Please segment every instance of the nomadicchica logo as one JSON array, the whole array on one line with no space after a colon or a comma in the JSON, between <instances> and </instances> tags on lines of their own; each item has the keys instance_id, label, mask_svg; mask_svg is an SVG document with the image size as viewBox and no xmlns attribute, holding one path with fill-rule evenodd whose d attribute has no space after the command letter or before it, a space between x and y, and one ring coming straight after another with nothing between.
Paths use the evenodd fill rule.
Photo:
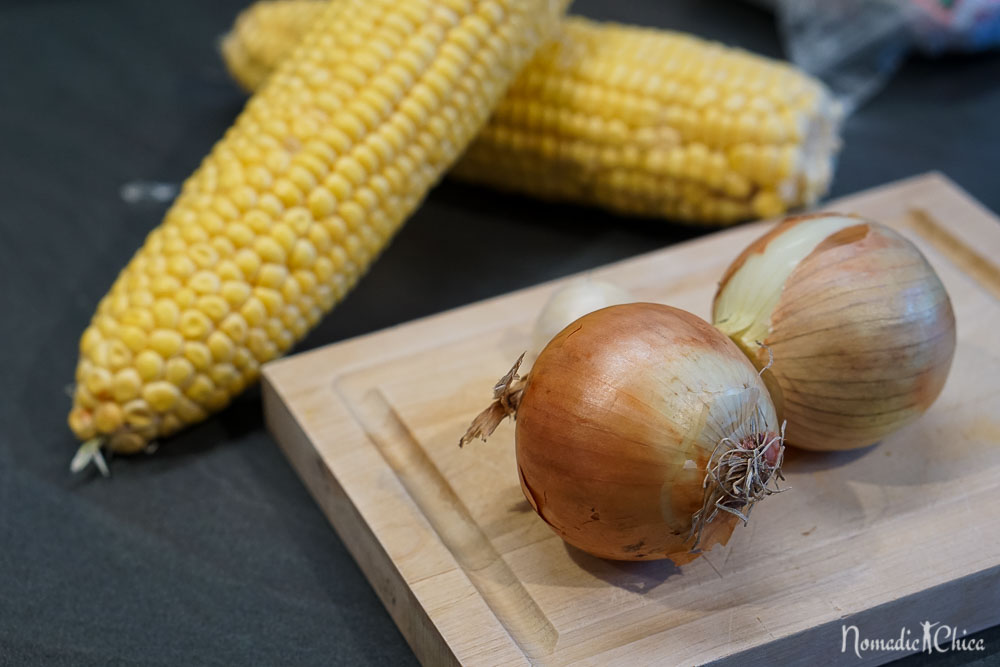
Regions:
<instances>
[{"instance_id":1,"label":"nomadicchica logo","mask_svg":"<svg viewBox=\"0 0 1000 667\"><path fill-rule=\"evenodd\" d=\"M984 639L980 638L969 638L967 630L939 622L924 621L918 624L921 632L914 632L912 628L902 627L898 635L890 637L868 637L863 634L857 625L842 625L842 638L841 653L851 652L860 659L866 653L893 651L912 653L940 653L962 651L985 651Z\"/></svg>"}]
</instances>

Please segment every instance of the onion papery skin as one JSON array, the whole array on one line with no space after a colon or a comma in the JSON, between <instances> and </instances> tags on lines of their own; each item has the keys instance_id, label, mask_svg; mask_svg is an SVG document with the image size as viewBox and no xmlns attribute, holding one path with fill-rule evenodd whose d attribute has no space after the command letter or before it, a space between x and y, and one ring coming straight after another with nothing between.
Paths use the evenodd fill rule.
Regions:
<instances>
[{"instance_id":1,"label":"onion papery skin","mask_svg":"<svg viewBox=\"0 0 1000 667\"><path fill-rule=\"evenodd\" d=\"M928 261L909 240L884 225L854 216L819 214L789 218L749 246L726 272L715 298L712 321L741 347L759 369L771 365L763 375L782 420L786 420L786 443L813 450L849 450L871 445L916 419L928 409L943 389L952 362L956 340L955 319L947 292ZM783 281L771 312L739 312L746 297L723 299L736 281L741 295L771 289L766 270L740 271L750 258L765 266L773 245L802 225L828 224L831 218L842 218L840 228L821 238Z\"/></svg>"},{"instance_id":2,"label":"onion papery skin","mask_svg":"<svg viewBox=\"0 0 1000 667\"><path fill-rule=\"evenodd\" d=\"M524 494L536 512L568 543L598 557L618 560L671 559L679 566L697 557L691 550L692 515L702 507L707 463L721 438L746 435L748 415L755 415L762 431L779 433L777 414L757 371L735 344L706 322L690 313L660 304L634 303L603 308L580 318L554 337L542 351L528 376L517 410L515 435L519 477ZM717 543L725 544L739 519L722 511L702 532L701 551Z\"/></svg>"}]
</instances>

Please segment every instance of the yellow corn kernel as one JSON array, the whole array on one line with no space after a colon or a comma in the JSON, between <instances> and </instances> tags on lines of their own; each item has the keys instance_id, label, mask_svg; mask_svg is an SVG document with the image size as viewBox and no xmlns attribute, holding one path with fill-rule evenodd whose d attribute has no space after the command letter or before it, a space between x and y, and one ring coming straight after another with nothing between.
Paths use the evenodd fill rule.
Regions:
<instances>
[{"instance_id":1,"label":"yellow corn kernel","mask_svg":"<svg viewBox=\"0 0 1000 667\"><path fill-rule=\"evenodd\" d=\"M117 403L111 402L107 402L100 405L94 413L94 424L98 432L103 433L112 433L123 424L123 413L121 408Z\"/></svg>"},{"instance_id":2,"label":"yellow corn kernel","mask_svg":"<svg viewBox=\"0 0 1000 667\"><path fill-rule=\"evenodd\" d=\"M171 409L179 396L180 393L176 385L164 380L160 380L148 384L143 388L142 395L143 398L153 410L163 413Z\"/></svg>"},{"instance_id":3,"label":"yellow corn kernel","mask_svg":"<svg viewBox=\"0 0 1000 667\"><path fill-rule=\"evenodd\" d=\"M72 431L82 440L88 440L96 436L97 431L92 414L88 410L81 406L74 406L69 414L68 423Z\"/></svg>"},{"instance_id":4,"label":"yellow corn kernel","mask_svg":"<svg viewBox=\"0 0 1000 667\"><path fill-rule=\"evenodd\" d=\"M316 261L316 250L310 241L306 239L297 239L291 255L289 264L292 269L307 269Z\"/></svg>"},{"instance_id":5,"label":"yellow corn kernel","mask_svg":"<svg viewBox=\"0 0 1000 667\"><path fill-rule=\"evenodd\" d=\"M108 348L108 368L114 372L130 363L132 355L128 345L121 339L109 341Z\"/></svg>"},{"instance_id":6,"label":"yellow corn kernel","mask_svg":"<svg viewBox=\"0 0 1000 667\"><path fill-rule=\"evenodd\" d=\"M109 363L109 339L103 339L90 349L87 356L94 367L99 368L106 368Z\"/></svg>"},{"instance_id":7,"label":"yellow corn kernel","mask_svg":"<svg viewBox=\"0 0 1000 667\"><path fill-rule=\"evenodd\" d=\"M119 407L121 425L108 434L109 446L135 451L149 438L165 435L221 407L257 375L259 364L282 354L351 287L448 166L459 156L545 34L552 29L566 0L497 0L497 12L483 14L486 4L451 0L336 0L302 24L302 47L247 105L235 123L186 182L162 223L121 273L82 338L78 375L91 403ZM78 395L71 420L79 436L111 426L115 407L102 408L100 420ZM227 41L227 57L239 57Z\"/></svg>"},{"instance_id":8,"label":"yellow corn kernel","mask_svg":"<svg viewBox=\"0 0 1000 667\"><path fill-rule=\"evenodd\" d=\"M74 379L77 387L79 387L88 373L91 365L88 359L83 358L77 366L74 375Z\"/></svg>"},{"instance_id":9,"label":"yellow corn kernel","mask_svg":"<svg viewBox=\"0 0 1000 667\"><path fill-rule=\"evenodd\" d=\"M204 404L207 398L215 389L215 387L210 378L203 374L198 374L185 392L186 396L197 403Z\"/></svg>"},{"instance_id":10,"label":"yellow corn kernel","mask_svg":"<svg viewBox=\"0 0 1000 667\"><path fill-rule=\"evenodd\" d=\"M194 244L188 251L196 265L202 269L209 269L219 261L219 253L211 244L202 242Z\"/></svg>"},{"instance_id":11,"label":"yellow corn kernel","mask_svg":"<svg viewBox=\"0 0 1000 667\"><path fill-rule=\"evenodd\" d=\"M267 313L272 315L279 311L283 304L282 297L280 293L273 289L265 287L258 287L254 289L254 295L264 306Z\"/></svg>"},{"instance_id":12,"label":"yellow corn kernel","mask_svg":"<svg viewBox=\"0 0 1000 667\"><path fill-rule=\"evenodd\" d=\"M177 290L173 295L173 300L175 301L179 308L183 309L191 306L195 302L197 295L192 289L184 287Z\"/></svg>"},{"instance_id":13,"label":"yellow corn kernel","mask_svg":"<svg viewBox=\"0 0 1000 667\"><path fill-rule=\"evenodd\" d=\"M232 307L240 307L247 299L251 293L251 288L247 283L236 280L228 280L222 284L220 292L223 299Z\"/></svg>"},{"instance_id":14,"label":"yellow corn kernel","mask_svg":"<svg viewBox=\"0 0 1000 667\"><path fill-rule=\"evenodd\" d=\"M234 261L243 273L244 279L249 280L253 280L260 266L261 262L260 258L250 249L244 248L237 251L234 257Z\"/></svg>"},{"instance_id":15,"label":"yellow corn kernel","mask_svg":"<svg viewBox=\"0 0 1000 667\"><path fill-rule=\"evenodd\" d=\"M166 362L164 372L164 380L183 389L190 382L193 377L195 372L195 368L191 361L182 357L175 357Z\"/></svg>"},{"instance_id":16,"label":"yellow corn kernel","mask_svg":"<svg viewBox=\"0 0 1000 667\"><path fill-rule=\"evenodd\" d=\"M154 295L161 296L168 296L180 288L181 284L179 280L169 275L160 275L154 277L151 283L151 289Z\"/></svg>"},{"instance_id":17,"label":"yellow corn kernel","mask_svg":"<svg viewBox=\"0 0 1000 667\"><path fill-rule=\"evenodd\" d=\"M143 399L135 399L124 404L123 409L125 422L134 429L142 429L151 426L155 424L155 416L147 402Z\"/></svg>"},{"instance_id":18,"label":"yellow corn kernel","mask_svg":"<svg viewBox=\"0 0 1000 667\"><path fill-rule=\"evenodd\" d=\"M230 399L230 393L226 389L218 388L208 394L204 400L203 403L206 409L210 411L216 411L221 409L227 405Z\"/></svg>"},{"instance_id":19,"label":"yellow corn kernel","mask_svg":"<svg viewBox=\"0 0 1000 667\"><path fill-rule=\"evenodd\" d=\"M267 309L263 302L255 296L248 299L240 309L240 313L246 322L251 327L258 326L267 318Z\"/></svg>"},{"instance_id":20,"label":"yellow corn kernel","mask_svg":"<svg viewBox=\"0 0 1000 667\"><path fill-rule=\"evenodd\" d=\"M284 264L279 264L269 263L262 266L259 274L258 283L263 287L274 289L280 288L284 283L288 275L288 270Z\"/></svg>"},{"instance_id":21,"label":"yellow corn kernel","mask_svg":"<svg viewBox=\"0 0 1000 667\"><path fill-rule=\"evenodd\" d=\"M281 289L280 291L285 304L291 304L297 303L302 297L302 290L300 289L299 282L295 280L289 280L286 273L286 278L281 284Z\"/></svg>"},{"instance_id":22,"label":"yellow corn kernel","mask_svg":"<svg viewBox=\"0 0 1000 667\"><path fill-rule=\"evenodd\" d=\"M240 367L244 378L245 380L250 381L255 380L259 373L259 362L251 358L245 366Z\"/></svg>"},{"instance_id":23,"label":"yellow corn kernel","mask_svg":"<svg viewBox=\"0 0 1000 667\"><path fill-rule=\"evenodd\" d=\"M147 333L138 327L129 325L124 325L120 331L120 336L125 345L134 353L140 352L146 347L147 341Z\"/></svg>"},{"instance_id":24,"label":"yellow corn kernel","mask_svg":"<svg viewBox=\"0 0 1000 667\"><path fill-rule=\"evenodd\" d=\"M274 345L270 340L266 332L259 328L252 328L248 335L247 342L248 348L258 362L262 363L268 361L274 357L275 351Z\"/></svg>"},{"instance_id":25,"label":"yellow corn kernel","mask_svg":"<svg viewBox=\"0 0 1000 667\"><path fill-rule=\"evenodd\" d=\"M126 403L139 395L142 385L142 379L135 368L130 367L123 369L116 373L112 380L112 395L115 401L121 404Z\"/></svg>"},{"instance_id":26,"label":"yellow corn kernel","mask_svg":"<svg viewBox=\"0 0 1000 667\"><path fill-rule=\"evenodd\" d=\"M80 345L79 346L81 354L86 354L97 344L103 339L98 329L92 326L88 326L81 337Z\"/></svg>"},{"instance_id":27,"label":"yellow corn kernel","mask_svg":"<svg viewBox=\"0 0 1000 667\"><path fill-rule=\"evenodd\" d=\"M184 254L174 254L168 261L168 270L173 277L182 280L186 279L196 271L197 267L192 259ZM177 253L182 253L186 251L186 247L181 243L179 248L175 249Z\"/></svg>"},{"instance_id":28,"label":"yellow corn kernel","mask_svg":"<svg viewBox=\"0 0 1000 667\"><path fill-rule=\"evenodd\" d=\"M336 211L336 199L332 193L324 187L318 187L310 195L307 204L313 216L317 219L322 219L331 215Z\"/></svg>"},{"instance_id":29,"label":"yellow corn kernel","mask_svg":"<svg viewBox=\"0 0 1000 667\"><path fill-rule=\"evenodd\" d=\"M169 358L179 351L183 343L183 338L177 331L170 329L156 329L149 335L149 347L161 357L165 359Z\"/></svg>"},{"instance_id":30,"label":"yellow corn kernel","mask_svg":"<svg viewBox=\"0 0 1000 667\"><path fill-rule=\"evenodd\" d=\"M188 339L195 340L200 340L207 336L212 327L212 323L209 317L199 310L191 309L183 312L180 317L178 325L178 329L181 335Z\"/></svg>"},{"instance_id":31,"label":"yellow corn kernel","mask_svg":"<svg viewBox=\"0 0 1000 667\"><path fill-rule=\"evenodd\" d=\"M137 372L144 381L149 381L158 378L162 372L163 360L155 351L147 349L136 356L134 362Z\"/></svg>"},{"instance_id":32,"label":"yellow corn kernel","mask_svg":"<svg viewBox=\"0 0 1000 667\"><path fill-rule=\"evenodd\" d=\"M230 313L220 324L220 332L224 333L231 341L237 345L243 342L246 336L248 327L246 322L240 314L236 313Z\"/></svg>"},{"instance_id":33,"label":"yellow corn kernel","mask_svg":"<svg viewBox=\"0 0 1000 667\"><path fill-rule=\"evenodd\" d=\"M210 370L209 376L218 387L227 388L234 384L240 379L240 375L232 364L226 363L220 363L213 366Z\"/></svg>"},{"instance_id":34,"label":"yellow corn kernel","mask_svg":"<svg viewBox=\"0 0 1000 667\"><path fill-rule=\"evenodd\" d=\"M74 403L88 410L92 410L96 408L99 403L98 399L84 386L79 384L75 387L74 394Z\"/></svg>"},{"instance_id":35,"label":"yellow corn kernel","mask_svg":"<svg viewBox=\"0 0 1000 667\"><path fill-rule=\"evenodd\" d=\"M220 279L216 273L205 270L201 270L196 273L189 279L188 284L196 293L203 294L212 294L218 292L221 283Z\"/></svg>"},{"instance_id":36,"label":"yellow corn kernel","mask_svg":"<svg viewBox=\"0 0 1000 667\"><path fill-rule=\"evenodd\" d=\"M184 423L180 418L178 414L173 414L169 413L165 414L159 425L159 431L161 435L168 436L183 428Z\"/></svg>"},{"instance_id":37,"label":"yellow corn kernel","mask_svg":"<svg viewBox=\"0 0 1000 667\"><path fill-rule=\"evenodd\" d=\"M227 237L238 247L244 247L250 245L255 238L253 230L245 224L237 223L232 223L226 227Z\"/></svg>"},{"instance_id":38,"label":"yellow corn kernel","mask_svg":"<svg viewBox=\"0 0 1000 667\"><path fill-rule=\"evenodd\" d=\"M253 360L253 358L248 349L244 347L238 347L233 355L232 362L237 369L245 369L250 365Z\"/></svg>"},{"instance_id":39,"label":"yellow corn kernel","mask_svg":"<svg viewBox=\"0 0 1000 667\"><path fill-rule=\"evenodd\" d=\"M126 454L131 454L143 451L147 445L147 440L142 434L131 431L118 431L111 435L108 444L111 449L119 453Z\"/></svg>"},{"instance_id":40,"label":"yellow corn kernel","mask_svg":"<svg viewBox=\"0 0 1000 667\"><path fill-rule=\"evenodd\" d=\"M177 415L183 423L191 423L199 421L206 416L204 409L187 397L183 396L178 399L175 409Z\"/></svg>"},{"instance_id":41,"label":"yellow corn kernel","mask_svg":"<svg viewBox=\"0 0 1000 667\"><path fill-rule=\"evenodd\" d=\"M229 311L229 306L224 298L215 294L211 294L200 297L196 302L196 306L199 311L203 313L214 322L220 321Z\"/></svg>"},{"instance_id":42,"label":"yellow corn kernel","mask_svg":"<svg viewBox=\"0 0 1000 667\"><path fill-rule=\"evenodd\" d=\"M208 338L207 343L212 355L213 359L218 362L227 361L234 355L235 347L232 341L226 334L221 331L215 331Z\"/></svg>"},{"instance_id":43,"label":"yellow corn kernel","mask_svg":"<svg viewBox=\"0 0 1000 667\"><path fill-rule=\"evenodd\" d=\"M92 395L99 398L108 395L111 385L112 376L108 368L94 367L89 370L84 380L84 386Z\"/></svg>"},{"instance_id":44,"label":"yellow corn kernel","mask_svg":"<svg viewBox=\"0 0 1000 667\"><path fill-rule=\"evenodd\" d=\"M229 281L239 281L243 280L243 273L234 261L228 259L220 261L216 269L219 277L222 284Z\"/></svg>"},{"instance_id":45,"label":"yellow corn kernel","mask_svg":"<svg viewBox=\"0 0 1000 667\"><path fill-rule=\"evenodd\" d=\"M763 218L777 217L785 211L781 197L774 191L765 190L760 192L753 198L752 203L753 209L756 214Z\"/></svg>"},{"instance_id":46,"label":"yellow corn kernel","mask_svg":"<svg viewBox=\"0 0 1000 667\"><path fill-rule=\"evenodd\" d=\"M212 359L211 351L206 344L199 342L189 342L185 344L184 355L194 366L197 370L202 371L206 370L210 366Z\"/></svg>"},{"instance_id":47,"label":"yellow corn kernel","mask_svg":"<svg viewBox=\"0 0 1000 667\"><path fill-rule=\"evenodd\" d=\"M285 260L285 251L278 241L269 236L261 236L255 242L254 249L260 259L265 263L280 264L284 264Z\"/></svg>"}]
</instances>

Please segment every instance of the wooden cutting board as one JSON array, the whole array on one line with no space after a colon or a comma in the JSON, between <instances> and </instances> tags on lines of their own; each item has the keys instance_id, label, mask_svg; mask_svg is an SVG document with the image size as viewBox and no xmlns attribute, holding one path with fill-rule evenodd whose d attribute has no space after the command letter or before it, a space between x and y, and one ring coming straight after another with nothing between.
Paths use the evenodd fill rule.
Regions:
<instances>
[{"instance_id":1,"label":"wooden cutting board","mask_svg":"<svg viewBox=\"0 0 1000 667\"><path fill-rule=\"evenodd\" d=\"M872 448L843 453L789 452L784 470L791 490L759 504L748 527L738 527L729 544L679 569L665 561L625 563L600 560L567 546L531 511L518 486L511 425L505 422L489 441L460 450L456 443L473 416L490 401L492 385L528 345L534 318L559 280L277 361L264 368L264 400L268 425L423 663L612 665L721 663L880 663L903 656L899 651L855 651L853 629L842 652L844 626L856 626L858 639L920 639L923 620L972 632L1000 622L1000 321L1000 221L943 176L930 173L833 202L824 209L858 213L894 226L918 244L941 277L952 298L958 324L958 349L945 391L924 418ZM706 317L722 269L769 224L758 222L594 270L591 275L631 289L638 299L668 303Z\"/></svg>"}]
</instances>

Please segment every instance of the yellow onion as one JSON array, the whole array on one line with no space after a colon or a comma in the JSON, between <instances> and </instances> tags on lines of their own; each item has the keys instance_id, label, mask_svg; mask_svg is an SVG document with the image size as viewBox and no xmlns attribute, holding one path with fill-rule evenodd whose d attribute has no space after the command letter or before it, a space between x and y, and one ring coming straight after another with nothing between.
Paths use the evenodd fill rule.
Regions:
<instances>
[{"instance_id":1,"label":"yellow onion","mask_svg":"<svg viewBox=\"0 0 1000 667\"><path fill-rule=\"evenodd\" d=\"M573 322L548 343L525 378L517 377L517 365L494 387L495 402L475 420L461 443L489 435L506 415L515 415L516 460L523 493L537 514L568 543L602 558L625 560L669 558L681 565L716 543L726 543L738 520L745 520L753 504L773 491L767 485L779 477L783 443L775 410L757 370L732 342L699 317L668 306L649 303L633 303L598 309Z\"/></svg>"},{"instance_id":2,"label":"yellow onion","mask_svg":"<svg viewBox=\"0 0 1000 667\"><path fill-rule=\"evenodd\" d=\"M815 450L846 450L870 445L907 424L927 410L943 388L952 360L956 338L954 317L948 295L931 266L912 243L886 226L855 216L830 213L789 218L750 245L726 271L714 300L713 323L743 350L760 370L771 364L763 374L780 417L787 422L788 444Z\"/></svg>"}]
</instances>

